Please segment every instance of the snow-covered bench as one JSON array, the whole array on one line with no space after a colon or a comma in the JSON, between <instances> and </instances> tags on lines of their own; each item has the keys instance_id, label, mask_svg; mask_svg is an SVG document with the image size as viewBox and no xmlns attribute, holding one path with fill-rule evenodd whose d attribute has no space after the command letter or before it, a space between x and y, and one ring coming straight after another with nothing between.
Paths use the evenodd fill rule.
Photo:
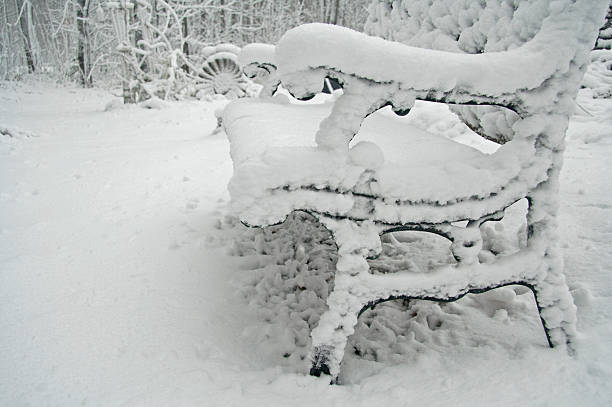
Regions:
<instances>
[{"instance_id":1,"label":"snow-covered bench","mask_svg":"<svg viewBox=\"0 0 612 407\"><path fill-rule=\"evenodd\" d=\"M243 69L243 73L250 79L262 86L259 97L266 98L272 96L277 90L280 84L280 80L277 70L278 70L275 55L275 46L270 44L258 43L254 43L244 46L239 55L238 60ZM334 78L325 78L322 88L323 93L331 94L336 90L341 88L341 84Z\"/></svg>"},{"instance_id":2,"label":"snow-covered bench","mask_svg":"<svg viewBox=\"0 0 612 407\"><path fill-rule=\"evenodd\" d=\"M558 178L562 160L565 132L574 107L574 99L607 4L607 0L539 1L548 9L535 38L510 51L469 55L416 48L370 36L341 27L321 24L306 24L286 32L273 53L282 86L298 98L307 98L320 91L325 77L335 78L343 85L343 94L333 104L301 105L266 99L235 100L225 110L223 122L230 141L235 173L229 185L233 208L245 224L258 227L280 223L294 210L311 213L330 230L339 248L333 292L328 296L329 307L312 333L312 374L337 377L347 341L362 310L386 300L400 298L453 301L465 295L514 284L524 285L534 292L549 346L570 346L575 334L575 308L564 278L562 257L557 245ZM408 114L416 99L454 104L503 106L520 116L513 126L514 137L490 156L445 138L416 129L377 110L389 105L398 115ZM371 274L366 259L381 253L380 234L401 230L433 232L450 240L455 262L428 273ZM517 253L493 258L479 257L484 242L479 227L486 221L503 219L505 208L524 198L528 199L527 245Z\"/></svg>"},{"instance_id":3,"label":"snow-covered bench","mask_svg":"<svg viewBox=\"0 0 612 407\"><path fill-rule=\"evenodd\" d=\"M238 57L238 61L245 75L256 83L261 85L260 97L268 97L273 95L276 91L280 83L277 72L277 65L275 55L275 46L270 44L258 43L252 43L243 47Z\"/></svg>"}]
</instances>

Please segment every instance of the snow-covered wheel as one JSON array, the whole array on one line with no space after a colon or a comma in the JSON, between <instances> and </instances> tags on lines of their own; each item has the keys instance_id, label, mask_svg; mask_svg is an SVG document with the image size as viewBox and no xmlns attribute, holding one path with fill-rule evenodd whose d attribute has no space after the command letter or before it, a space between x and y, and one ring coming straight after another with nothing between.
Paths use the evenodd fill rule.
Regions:
<instances>
[{"instance_id":1,"label":"snow-covered wheel","mask_svg":"<svg viewBox=\"0 0 612 407\"><path fill-rule=\"evenodd\" d=\"M237 46L235 50L229 47L230 44L224 44L215 47L205 61L200 74L202 81L201 89L209 94L231 95L238 97L244 96L246 92L246 82L243 76L242 71L237 62L237 54L240 50Z\"/></svg>"}]
</instances>

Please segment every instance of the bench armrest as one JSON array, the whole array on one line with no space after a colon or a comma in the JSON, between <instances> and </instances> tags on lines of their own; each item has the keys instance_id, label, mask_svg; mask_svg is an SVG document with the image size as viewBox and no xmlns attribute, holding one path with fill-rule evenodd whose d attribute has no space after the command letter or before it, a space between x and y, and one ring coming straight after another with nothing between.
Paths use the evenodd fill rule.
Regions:
<instances>
[{"instance_id":1,"label":"bench armrest","mask_svg":"<svg viewBox=\"0 0 612 407\"><path fill-rule=\"evenodd\" d=\"M564 18L561 23L556 20L542 23L548 25L535 38L518 48L509 51L480 54L464 54L418 48L368 35L343 27L318 23L302 25L286 32L276 48L276 57L282 82L291 92L294 87L296 92L305 95L313 85L312 93L318 91L321 85L312 78L309 85L304 73L316 71L337 72L381 84L394 83L403 91L413 91L419 99L466 104L496 104L508 107L520 113L521 107L520 93L542 87L560 71L566 71L568 61L587 57L575 55L577 47L572 43L581 39L575 35L575 22L568 27ZM582 9L578 8L573 14L575 19ZM563 31L573 32L573 38Z\"/></svg>"}]
</instances>

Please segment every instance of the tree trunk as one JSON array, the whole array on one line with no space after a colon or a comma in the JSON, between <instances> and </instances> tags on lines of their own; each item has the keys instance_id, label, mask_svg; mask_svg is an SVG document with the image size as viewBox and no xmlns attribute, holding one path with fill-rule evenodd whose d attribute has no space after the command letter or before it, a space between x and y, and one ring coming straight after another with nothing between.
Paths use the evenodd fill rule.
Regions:
<instances>
[{"instance_id":1,"label":"tree trunk","mask_svg":"<svg viewBox=\"0 0 612 407\"><path fill-rule=\"evenodd\" d=\"M182 21L182 25L181 29L182 33L182 40L183 42L182 51L186 59L189 57L189 45L187 41L188 35L189 34L188 27L188 22L187 17L183 17ZM189 68L186 63L183 66L183 70L185 70L188 74L189 72Z\"/></svg>"},{"instance_id":2,"label":"tree trunk","mask_svg":"<svg viewBox=\"0 0 612 407\"><path fill-rule=\"evenodd\" d=\"M333 14L331 20L331 24L337 25L338 23L339 8L340 4L340 0L334 0L333 10Z\"/></svg>"},{"instance_id":3,"label":"tree trunk","mask_svg":"<svg viewBox=\"0 0 612 407\"><path fill-rule=\"evenodd\" d=\"M159 27L159 17L158 13L157 0L151 0L151 7L152 13L151 24L155 26L155 27Z\"/></svg>"},{"instance_id":4,"label":"tree trunk","mask_svg":"<svg viewBox=\"0 0 612 407\"><path fill-rule=\"evenodd\" d=\"M81 76L81 82L84 87L92 87L90 47L88 22L89 14L89 0L77 0L77 11L76 9L78 39L77 50L77 59Z\"/></svg>"},{"instance_id":5,"label":"tree trunk","mask_svg":"<svg viewBox=\"0 0 612 407\"><path fill-rule=\"evenodd\" d=\"M24 43L24 51L28 68L28 73L35 73L35 66L33 54L32 43L30 36L29 23L30 14L27 8L32 7L27 0L25 4L23 0L15 0L18 15L20 15L19 24L20 22L20 29Z\"/></svg>"},{"instance_id":6,"label":"tree trunk","mask_svg":"<svg viewBox=\"0 0 612 407\"><path fill-rule=\"evenodd\" d=\"M8 45L3 49L4 55L4 75L3 79L9 79L10 77L12 63L14 59L13 56L11 32L11 28L8 16L7 4L3 1L3 13L4 17L2 33L2 37L3 43Z\"/></svg>"}]
</instances>

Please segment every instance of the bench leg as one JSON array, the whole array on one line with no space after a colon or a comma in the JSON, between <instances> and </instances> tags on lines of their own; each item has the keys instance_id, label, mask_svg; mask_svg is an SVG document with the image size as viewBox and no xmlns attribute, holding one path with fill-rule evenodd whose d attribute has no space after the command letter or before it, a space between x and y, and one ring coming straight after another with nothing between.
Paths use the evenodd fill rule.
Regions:
<instances>
[{"instance_id":1,"label":"bench leg","mask_svg":"<svg viewBox=\"0 0 612 407\"><path fill-rule=\"evenodd\" d=\"M541 267L541 277L533 285L541 318L551 347L566 346L570 355L574 351L572 344L576 335L576 309L563 272L564 267L562 254L558 246L557 218L558 210L558 203L555 198L558 194L558 182L559 170L557 169L550 176L549 180L541 184L536 192L529 197L528 226L528 245L532 241L537 242L544 242L546 248ZM561 161L561 155L557 152L554 157Z\"/></svg>"},{"instance_id":2,"label":"bench leg","mask_svg":"<svg viewBox=\"0 0 612 407\"><path fill-rule=\"evenodd\" d=\"M312 363L310 374L318 377L323 373L331 376L335 380L339 373L348 337L354 333L354 328L357 323L358 314L366 301L361 300L351 289L343 288L335 288L328 298L328 310L322 315L318 326L311 332L313 349L311 357ZM336 276L336 285L339 278L344 276Z\"/></svg>"},{"instance_id":3,"label":"bench leg","mask_svg":"<svg viewBox=\"0 0 612 407\"><path fill-rule=\"evenodd\" d=\"M319 220L331 231L338 246L338 259L333 291L327 299L328 309L321 317L318 326L311 332L313 349L311 354L312 366L309 374L316 376L323 374L330 375L334 381L340 372L340 367L348 337L353 334L359 312L369 299L366 295L367 290L360 289L360 275L369 271L369 267L366 258L380 252L381 246L378 229L370 222L357 222L346 220L331 220L323 217Z\"/></svg>"},{"instance_id":4,"label":"bench leg","mask_svg":"<svg viewBox=\"0 0 612 407\"><path fill-rule=\"evenodd\" d=\"M548 341L550 347L567 346L568 353L572 354L574 350L572 345L576 336L576 307L566 282L563 272L563 264L561 256L557 248L550 248L547 254L547 257L543 263L543 267L546 267L546 277L541 281L534 284L534 289L537 303L543 325L547 335Z\"/></svg>"}]
</instances>

